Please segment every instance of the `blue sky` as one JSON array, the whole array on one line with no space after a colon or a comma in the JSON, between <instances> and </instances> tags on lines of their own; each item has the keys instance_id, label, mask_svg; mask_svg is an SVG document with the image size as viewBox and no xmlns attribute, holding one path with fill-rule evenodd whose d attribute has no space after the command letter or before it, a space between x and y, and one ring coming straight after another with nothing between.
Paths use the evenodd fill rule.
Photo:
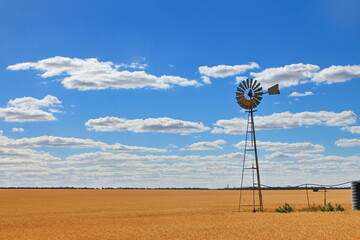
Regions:
<instances>
[{"instance_id":1,"label":"blue sky","mask_svg":"<svg viewBox=\"0 0 360 240\"><path fill-rule=\"evenodd\" d=\"M0 167L0 186L177 187L210 187L239 186L247 115L236 102L235 93L238 83L247 77L256 78L264 88L279 83L282 95L265 96L255 114L262 184L282 186L310 182L330 184L358 179L360 166L359 98L358 93L360 73L359 57L360 49L360 3L355 1L199 1L1 1L0 14Z\"/></svg>"}]
</instances>

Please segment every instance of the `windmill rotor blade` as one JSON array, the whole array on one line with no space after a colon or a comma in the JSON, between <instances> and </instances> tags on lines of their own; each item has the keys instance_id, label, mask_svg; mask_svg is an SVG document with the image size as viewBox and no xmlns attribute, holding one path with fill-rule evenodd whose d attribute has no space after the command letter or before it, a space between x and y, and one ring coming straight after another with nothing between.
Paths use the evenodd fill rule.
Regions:
<instances>
[{"instance_id":1,"label":"windmill rotor blade","mask_svg":"<svg viewBox=\"0 0 360 240\"><path fill-rule=\"evenodd\" d=\"M245 90L247 88L246 83L246 81L245 80L241 82L241 84L244 88Z\"/></svg>"},{"instance_id":2,"label":"windmill rotor blade","mask_svg":"<svg viewBox=\"0 0 360 240\"><path fill-rule=\"evenodd\" d=\"M242 107L246 109L249 109L247 105L243 104L241 104Z\"/></svg>"},{"instance_id":3,"label":"windmill rotor blade","mask_svg":"<svg viewBox=\"0 0 360 240\"><path fill-rule=\"evenodd\" d=\"M263 93L255 93L255 94L254 98L261 99L259 98L263 99L262 98Z\"/></svg>"},{"instance_id":4,"label":"windmill rotor blade","mask_svg":"<svg viewBox=\"0 0 360 240\"><path fill-rule=\"evenodd\" d=\"M254 98L254 102L258 104L260 104L261 99Z\"/></svg>"},{"instance_id":5,"label":"windmill rotor blade","mask_svg":"<svg viewBox=\"0 0 360 240\"><path fill-rule=\"evenodd\" d=\"M240 83L238 88L237 88L239 92L239 88L240 89L244 91L245 91L245 88L242 83Z\"/></svg>"},{"instance_id":6,"label":"windmill rotor blade","mask_svg":"<svg viewBox=\"0 0 360 240\"><path fill-rule=\"evenodd\" d=\"M245 88L247 88L246 80L243 80L242 83Z\"/></svg>"},{"instance_id":7,"label":"windmill rotor blade","mask_svg":"<svg viewBox=\"0 0 360 240\"><path fill-rule=\"evenodd\" d=\"M246 91L240 88L237 88L237 92L244 92Z\"/></svg>"},{"instance_id":8,"label":"windmill rotor blade","mask_svg":"<svg viewBox=\"0 0 360 240\"><path fill-rule=\"evenodd\" d=\"M257 93L262 90L263 90L261 86L260 89L259 87L256 91L255 89L255 93Z\"/></svg>"},{"instance_id":9,"label":"windmill rotor blade","mask_svg":"<svg viewBox=\"0 0 360 240\"><path fill-rule=\"evenodd\" d=\"M252 104L252 101L251 100L243 99L244 104L246 104L248 106Z\"/></svg>"},{"instance_id":10,"label":"windmill rotor blade","mask_svg":"<svg viewBox=\"0 0 360 240\"><path fill-rule=\"evenodd\" d=\"M244 89L245 91L247 87L246 85L246 81L244 81L240 83L240 87Z\"/></svg>"},{"instance_id":11,"label":"windmill rotor blade","mask_svg":"<svg viewBox=\"0 0 360 240\"><path fill-rule=\"evenodd\" d=\"M238 102L239 105L243 108L247 109L247 106L241 102Z\"/></svg>"},{"instance_id":12,"label":"windmill rotor blade","mask_svg":"<svg viewBox=\"0 0 360 240\"><path fill-rule=\"evenodd\" d=\"M260 86L260 83L258 83L254 88L255 92Z\"/></svg>"},{"instance_id":13,"label":"windmill rotor blade","mask_svg":"<svg viewBox=\"0 0 360 240\"><path fill-rule=\"evenodd\" d=\"M254 79L253 84L251 87L253 88L251 89L254 89L257 83L257 81L258 80Z\"/></svg>"},{"instance_id":14,"label":"windmill rotor blade","mask_svg":"<svg viewBox=\"0 0 360 240\"><path fill-rule=\"evenodd\" d=\"M255 104L258 105L260 104L260 100L259 100L255 98Z\"/></svg>"},{"instance_id":15,"label":"windmill rotor blade","mask_svg":"<svg viewBox=\"0 0 360 240\"><path fill-rule=\"evenodd\" d=\"M243 101L244 97L242 96L238 96L240 97L236 97L237 101Z\"/></svg>"},{"instance_id":16,"label":"windmill rotor blade","mask_svg":"<svg viewBox=\"0 0 360 240\"><path fill-rule=\"evenodd\" d=\"M242 98L241 101L242 104L247 105L246 102L247 100L244 98Z\"/></svg>"},{"instance_id":17,"label":"windmill rotor blade","mask_svg":"<svg viewBox=\"0 0 360 240\"><path fill-rule=\"evenodd\" d=\"M255 85L257 84L257 80L255 79L252 85L252 87L255 91Z\"/></svg>"}]
</instances>

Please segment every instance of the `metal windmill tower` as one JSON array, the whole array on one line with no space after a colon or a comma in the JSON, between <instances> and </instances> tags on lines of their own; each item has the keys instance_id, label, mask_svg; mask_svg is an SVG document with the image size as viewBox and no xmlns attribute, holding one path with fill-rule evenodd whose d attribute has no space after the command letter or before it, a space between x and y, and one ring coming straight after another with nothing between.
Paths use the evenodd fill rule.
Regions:
<instances>
[{"instance_id":1,"label":"metal windmill tower","mask_svg":"<svg viewBox=\"0 0 360 240\"><path fill-rule=\"evenodd\" d=\"M247 128L246 133L244 153L242 172L241 181L241 186L238 211L240 211L241 202L243 185L244 175L244 169L251 169L253 178L252 186L253 194L253 211L256 211L255 207L258 206L261 212L263 209L263 202L261 188L260 175L256 142L255 130L253 113L257 111L253 109L259 105L262 99L264 94L275 95L280 94L279 85L277 84L269 88L268 88L267 92L261 91L263 90L260 84L257 80L251 79L246 79L240 83L236 93L236 99L238 104L243 108L247 110L248 114ZM251 151L253 154L255 162L255 167L253 163L252 167L246 168L245 164L247 153ZM255 203L255 190L257 184L257 187L259 204L257 206ZM256 170L257 183L255 183L254 174L254 170Z\"/></svg>"}]
</instances>

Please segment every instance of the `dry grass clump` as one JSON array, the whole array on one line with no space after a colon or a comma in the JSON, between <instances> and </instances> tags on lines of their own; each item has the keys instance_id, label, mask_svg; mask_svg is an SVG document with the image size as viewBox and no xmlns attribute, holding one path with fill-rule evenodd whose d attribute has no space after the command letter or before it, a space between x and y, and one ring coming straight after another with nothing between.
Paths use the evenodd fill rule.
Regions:
<instances>
[{"instance_id":1,"label":"dry grass clump","mask_svg":"<svg viewBox=\"0 0 360 240\"><path fill-rule=\"evenodd\" d=\"M360 213L356 211L332 212L294 212L290 214L281 214L274 212L275 208L286 202L298 209L307 207L305 191L300 190L288 191L263 191L265 212L252 213L252 208L243 208L241 212L237 212L237 208L239 192L226 190L115 190L0 190L0 239L84 239L88 240L95 239L265 239L360 239L360 230L358 226L360 219ZM339 203L347 209L351 209L350 201L351 197L350 190L329 190L328 199L333 202ZM309 197L313 203L320 206L323 200L321 194L312 193ZM245 197L251 197L251 192L245 192Z\"/></svg>"}]
</instances>

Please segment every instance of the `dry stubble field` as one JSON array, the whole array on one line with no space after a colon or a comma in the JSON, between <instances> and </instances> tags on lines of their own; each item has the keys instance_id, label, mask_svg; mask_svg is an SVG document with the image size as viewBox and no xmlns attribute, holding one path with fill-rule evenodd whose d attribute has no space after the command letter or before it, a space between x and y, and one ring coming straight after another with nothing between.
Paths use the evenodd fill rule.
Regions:
<instances>
[{"instance_id":1,"label":"dry stubble field","mask_svg":"<svg viewBox=\"0 0 360 240\"><path fill-rule=\"evenodd\" d=\"M298 210L306 208L307 204L305 190L281 190L263 191L265 211L261 213L243 212L237 212L239 191L229 190L39 190L20 190L0 189L0 239L88 239L261 239L360 239L360 211L351 211L351 190L330 190L327 195L327 199L333 203L341 203L347 211L326 213L318 212L298 212L287 214L275 213L273 209L287 202ZM318 205L323 202L323 193L310 192L310 202ZM248 196L252 193L248 191L244 194Z\"/></svg>"}]
</instances>

